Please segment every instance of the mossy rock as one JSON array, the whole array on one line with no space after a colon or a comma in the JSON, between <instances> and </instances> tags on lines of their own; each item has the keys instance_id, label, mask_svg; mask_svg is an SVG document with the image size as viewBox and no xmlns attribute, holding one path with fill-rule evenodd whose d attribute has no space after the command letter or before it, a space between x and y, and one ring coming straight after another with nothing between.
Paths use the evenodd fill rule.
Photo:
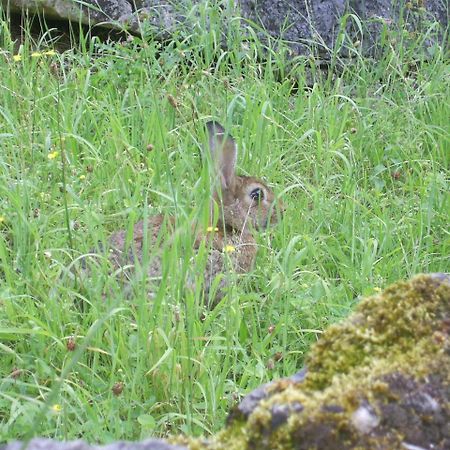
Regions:
<instances>
[{"instance_id":1,"label":"mossy rock","mask_svg":"<svg viewBox=\"0 0 450 450\"><path fill-rule=\"evenodd\" d=\"M450 449L450 345L449 341L450 323L450 277L443 275L418 275L409 282L400 282L389 287L383 293L363 300L352 315L342 323L329 327L311 351L307 361L307 369L292 377L270 383L256 390L231 412L227 427L208 443L189 440L184 441L190 448L227 449L309 449L382 449L391 450Z\"/></svg>"}]
</instances>

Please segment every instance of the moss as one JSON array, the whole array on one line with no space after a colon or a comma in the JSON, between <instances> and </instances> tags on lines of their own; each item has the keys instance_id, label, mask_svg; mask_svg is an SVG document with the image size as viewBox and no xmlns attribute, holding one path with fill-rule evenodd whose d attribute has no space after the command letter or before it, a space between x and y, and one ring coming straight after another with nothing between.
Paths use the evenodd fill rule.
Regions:
<instances>
[{"instance_id":1,"label":"moss","mask_svg":"<svg viewBox=\"0 0 450 450\"><path fill-rule=\"evenodd\" d=\"M376 370L377 366L391 364L409 371L408 367L415 362L420 362L414 369L418 375L421 368L420 361L424 361L424 356L428 353L438 353L443 347L431 337L436 330L436 322L442 319L449 309L450 288L447 282L437 287L435 278L421 274L410 282L400 282L386 289L383 294L368 298L359 304L354 314L344 323L330 327L312 350L307 360L308 372L305 382L305 388L311 390L324 388L331 383L335 376L348 373L358 368Z\"/></svg>"}]
</instances>

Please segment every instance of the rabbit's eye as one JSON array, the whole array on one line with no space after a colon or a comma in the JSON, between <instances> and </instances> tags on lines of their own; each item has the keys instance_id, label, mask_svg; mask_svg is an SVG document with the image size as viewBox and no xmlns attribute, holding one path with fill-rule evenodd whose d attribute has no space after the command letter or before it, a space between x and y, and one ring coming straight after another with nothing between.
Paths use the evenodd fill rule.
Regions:
<instances>
[{"instance_id":1,"label":"rabbit's eye","mask_svg":"<svg viewBox=\"0 0 450 450\"><path fill-rule=\"evenodd\" d=\"M261 201L264 197L264 193L262 189L260 188L255 188L250 192L250 196L253 200L257 201Z\"/></svg>"}]
</instances>

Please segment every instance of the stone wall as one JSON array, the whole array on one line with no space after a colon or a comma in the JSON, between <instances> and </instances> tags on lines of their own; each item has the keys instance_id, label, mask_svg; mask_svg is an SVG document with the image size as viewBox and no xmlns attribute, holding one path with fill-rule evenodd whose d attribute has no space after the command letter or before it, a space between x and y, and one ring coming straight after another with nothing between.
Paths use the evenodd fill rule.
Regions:
<instances>
[{"instance_id":1,"label":"stone wall","mask_svg":"<svg viewBox=\"0 0 450 450\"><path fill-rule=\"evenodd\" d=\"M216 2L221 12L222 29L226 30L232 16L240 15L243 32L250 26L254 28L257 35L264 41L281 38L289 42L293 55L308 54L312 51L326 56L335 45L339 29L344 16L349 13L355 13L362 19L364 33L362 37L359 32L359 25L352 17L347 18L347 30L366 52L370 52L378 41L383 27L393 28L405 20L407 29L418 31L428 30L432 22L439 23L444 29L448 24L448 2L444 0L373 0L369 1L351 0L238 0L234 1L225 0ZM191 31L199 15L194 12L204 3L197 0L188 1L146 0L85 0L79 3L75 0L1 0L4 8L10 7L13 12L20 12L26 10L32 13L39 12L49 18L76 21L86 24L106 27L125 28L135 33L146 32L162 39L170 38L170 34L187 26ZM427 45L434 43L431 36Z\"/></svg>"}]
</instances>

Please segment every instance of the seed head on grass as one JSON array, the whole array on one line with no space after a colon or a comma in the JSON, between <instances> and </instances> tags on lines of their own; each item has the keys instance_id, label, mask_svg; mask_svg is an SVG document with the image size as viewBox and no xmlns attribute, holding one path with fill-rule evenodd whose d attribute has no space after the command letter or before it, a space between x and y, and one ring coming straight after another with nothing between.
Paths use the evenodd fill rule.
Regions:
<instances>
[{"instance_id":1,"label":"seed head on grass","mask_svg":"<svg viewBox=\"0 0 450 450\"><path fill-rule=\"evenodd\" d=\"M178 110L179 106L179 104L175 97L173 95L169 94L168 93L167 97L169 104L176 110Z\"/></svg>"},{"instance_id":2,"label":"seed head on grass","mask_svg":"<svg viewBox=\"0 0 450 450\"><path fill-rule=\"evenodd\" d=\"M74 337L70 337L67 342L66 347L68 351L73 352L76 348L76 344L75 339Z\"/></svg>"},{"instance_id":3,"label":"seed head on grass","mask_svg":"<svg viewBox=\"0 0 450 450\"><path fill-rule=\"evenodd\" d=\"M17 368L13 368L12 372L10 373L10 377L14 379L18 379L23 373L22 369Z\"/></svg>"},{"instance_id":4,"label":"seed head on grass","mask_svg":"<svg viewBox=\"0 0 450 450\"><path fill-rule=\"evenodd\" d=\"M122 382L116 382L112 388L112 391L115 396L119 396L122 394L124 387L124 383Z\"/></svg>"},{"instance_id":5,"label":"seed head on grass","mask_svg":"<svg viewBox=\"0 0 450 450\"><path fill-rule=\"evenodd\" d=\"M274 361L278 362L282 360L283 358L283 353L281 352L276 352L273 357L274 359Z\"/></svg>"}]
</instances>

